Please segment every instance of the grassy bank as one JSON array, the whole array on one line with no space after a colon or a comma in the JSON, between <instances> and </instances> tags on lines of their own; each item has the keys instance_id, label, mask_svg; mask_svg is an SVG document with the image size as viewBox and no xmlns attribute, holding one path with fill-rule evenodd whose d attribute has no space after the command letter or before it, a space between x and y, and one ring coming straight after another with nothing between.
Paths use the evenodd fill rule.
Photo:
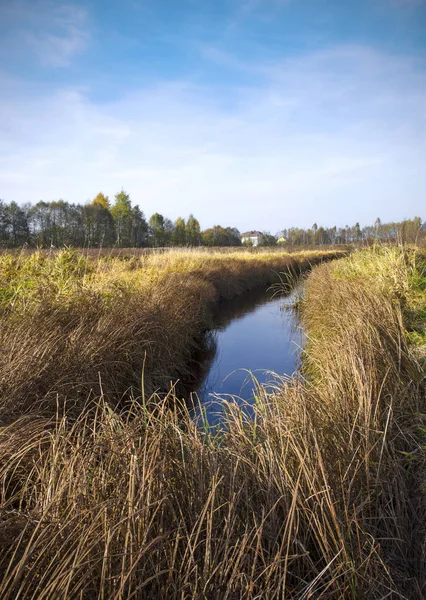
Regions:
<instances>
[{"instance_id":1,"label":"grassy bank","mask_svg":"<svg viewBox=\"0 0 426 600\"><path fill-rule=\"evenodd\" d=\"M318 266L310 277L302 310L309 337L304 366L306 379L281 383L277 393L267 396L260 391L253 421L248 421L239 407L228 404L226 432L218 439L196 428L188 415L177 414L174 403L154 397L144 403L135 401L123 417L111 409L102 395L77 418L22 417L0 431L2 520L0 526L2 598L294 598L301 599L423 598L425 594L425 478L423 374L418 359L420 349L408 344L414 330L422 336L425 291L423 267L413 255L397 249L359 252L344 260ZM223 278L216 294L231 292ZM132 282L132 270L122 268Z\"/></svg>"},{"instance_id":2,"label":"grassy bank","mask_svg":"<svg viewBox=\"0 0 426 600\"><path fill-rule=\"evenodd\" d=\"M38 411L50 415L58 397L61 403L67 398L69 407L76 403L78 412L90 393L96 396L104 393L111 403L117 403L131 389L136 397L141 395L143 364L144 368L144 391L149 395L157 390L168 390L171 383L192 370L191 357L211 319L212 307L222 298L234 296L260 285L269 284L279 279L279 273L298 272L337 254L329 251L307 251L299 253L269 252L224 254L200 250L178 250L160 254L92 257L73 251L63 251L50 255L40 252L29 255L0 255L0 307L2 322L0 333L0 421L11 420L37 404Z\"/></svg>"}]
</instances>

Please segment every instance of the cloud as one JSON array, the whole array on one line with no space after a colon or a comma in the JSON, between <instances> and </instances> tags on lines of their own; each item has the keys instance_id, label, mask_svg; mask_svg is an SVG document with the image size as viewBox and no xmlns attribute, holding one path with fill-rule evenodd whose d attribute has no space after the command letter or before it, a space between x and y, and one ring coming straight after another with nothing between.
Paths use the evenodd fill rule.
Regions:
<instances>
[{"instance_id":1,"label":"cloud","mask_svg":"<svg viewBox=\"0 0 426 600\"><path fill-rule=\"evenodd\" d=\"M293 224L308 226L315 221L330 224L373 220L377 217L395 219L421 212L426 188L423 166L426 155L426 85L423 66L406 59L400 59L360 46L341 46L268 65L254 65L256 80L261 72L263 81L255 85L227 85L225 90L212 84L195 85L185 81L160 81L153 86L123 91L119 98L97 104L84 89L69 88L27 99L20 96L20 87L8 84L9 96L2 99L0 121L4 129L0 137L0 191L5 200L32 201L62 197L75 202L86 201L102 189L111 196L123 186L148 215L158 210L171 218L195 212L205 227L218 222L246 229L276 229Z\"/></svg>"},{"instance_id":2,"label":"cloud","mask_svg":"<svg viewBox=\"0 0 426 600\"><path fill-rule=\"evenodd\" d=\"M37 57L43 65L54 67L65 67L69 65L74 57L84 52L89 44L90 39L88 14L86 10L72 3L56 2L52 0L21 0L17 2L6 4L0 9L0 15L6 24L7 28L6 44L9 43L9 48L14 47L16 52L24 50Z\"/></svg>"},{"instance_id":3,"label":"cloud","mask_svg":"<svg viewBox=\"0 0 426 600\"><path fill-rule=\"evenodd\" d=\"M84 10L70 6L65 5L56 10L51 18L51 31L39 31L38 34L28 33L28 41L40 58L43 63L55 67L64 67L69 65L73 57L84 52L89 42L89 36L87 28L87 15Z\"/></svg>"}]
</instances>

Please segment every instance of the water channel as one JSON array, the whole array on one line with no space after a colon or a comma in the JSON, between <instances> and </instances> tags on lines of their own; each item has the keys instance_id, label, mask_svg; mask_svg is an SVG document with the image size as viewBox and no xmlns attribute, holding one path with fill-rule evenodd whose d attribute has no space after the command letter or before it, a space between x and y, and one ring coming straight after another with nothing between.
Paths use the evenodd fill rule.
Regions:
<instances>
[{"instance_id":1,"label":"water channel","mask_svg":"<svg viewBox=\"0 0 426 600\"><path fill-rule=\"evenodd\" d=\"M290 376L298 369L303 341L303 333L295 311L292 307L295 297L299 293L297 289L287 296L273 296L271 290L259 289L231 300L225 301L220 304L215 320L215 327L209 334L208 342L204 350L197 359L200 366L201 377L196 392L210 425L214 426L221 421L223 410L222 398L229 399L231 395L235 401L249 406L254 401L255 385L250 373L254 375L259 383L264 386L273 385L274 380L273 373ZM200 415L199 409L195 409L195 414Z\"/></svg>"}]
</instances>

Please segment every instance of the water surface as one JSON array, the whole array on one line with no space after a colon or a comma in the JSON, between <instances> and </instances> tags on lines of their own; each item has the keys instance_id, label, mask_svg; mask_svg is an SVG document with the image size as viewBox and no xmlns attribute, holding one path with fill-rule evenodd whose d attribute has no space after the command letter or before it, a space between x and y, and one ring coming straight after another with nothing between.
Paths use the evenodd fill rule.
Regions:
<instances>
[{"instance_id":1,"label":"water surface","mask_svg":"<svg viewBox=\"0 0 426 600\"><path fill-rule=\"evenodd\" d=\"M209 347L199 358L201 370L204 375L196 391L201 403L205 408L209 423L213 425L220 421L222 409L221 397L234 396L242 402L254 402L255 386L249 372L253 373L259 383L265 386L273 385L273 372L279 375L292 375L298 368L303 340L303 334L295 311L290 307L297 292L292 293L286 297L282 296L272 298L272 291L261 289L222 303L218 310L215 327L212 331Z\"/></svg>"}]
</instances>

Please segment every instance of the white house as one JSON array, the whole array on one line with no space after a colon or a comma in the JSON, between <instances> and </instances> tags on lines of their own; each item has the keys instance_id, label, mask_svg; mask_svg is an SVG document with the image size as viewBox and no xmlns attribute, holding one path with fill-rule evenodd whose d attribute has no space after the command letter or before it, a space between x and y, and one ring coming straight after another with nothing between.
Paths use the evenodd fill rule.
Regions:
<instances>
[{"instance_id":1,"label":"white house","mask_svg":"<svg viewBox=\"0 0 426 600\"><path fill-rule=\"evenodd\" d=\"M262 235L263 234L259 231L250 231L243 233L241 236L241 240L244 245L245 241L247 243L252 242L250 243L254 246L258 246L259 243Z\"/></svg>"}]
</instances>

